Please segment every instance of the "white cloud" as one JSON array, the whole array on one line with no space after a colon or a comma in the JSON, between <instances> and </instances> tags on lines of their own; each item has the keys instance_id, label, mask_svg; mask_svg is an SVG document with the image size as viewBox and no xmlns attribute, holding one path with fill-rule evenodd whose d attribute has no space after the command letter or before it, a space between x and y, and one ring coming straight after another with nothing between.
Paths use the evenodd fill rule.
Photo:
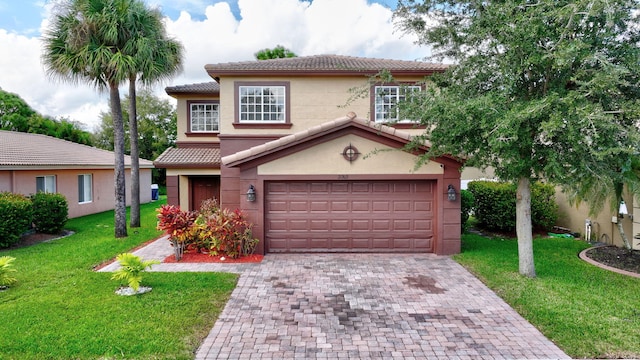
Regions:
<instances>
[{"instance_id":1,"label":"white cloud","mask_svg":"<svg viewBox=\"0 0 640 360\"><path fill-rule=\"evenodd\" d=\"M392 11L378 4L369 4L364 0L315 0L311 2L296 0L239 0L240 20L235 17L228 3L220 2L207 6L203 17L193 16L184 10L176 19L165 18L168 33L183 43L185 50L184 72L173 79L155 87L155 93L164 96L164 86L211 81L204 69L204 64L213 63L254 60L254 53L262 49L283 45L300 56L329 54L414 60L428 56L426 49L414 45L414 38L395 33L391 19ZM17 93L41 114L57 117L64 116L87 124L91 131L98 121L100 111L108 111L108 95L99 93L88 84L73 85L53 81L46 76L40 60L42 43L38 38L12 34L0 28L0 53L9 55L0 56L0 86L3 90ZM185 8L191 9L203 5L203 0L184 0ZM45 18L42 22L42 30L47 27L48 22ZM161 1L148 0L148 3L161 4ZM127 94L125 86L121 95Z\"/></svg>"}]
</instances>

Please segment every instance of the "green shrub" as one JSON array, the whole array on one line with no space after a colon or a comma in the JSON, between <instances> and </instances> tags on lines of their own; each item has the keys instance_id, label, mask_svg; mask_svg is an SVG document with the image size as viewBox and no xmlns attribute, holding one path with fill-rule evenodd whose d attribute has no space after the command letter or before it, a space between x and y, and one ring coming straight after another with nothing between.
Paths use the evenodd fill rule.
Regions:
<instances>
[{"instance_id":1,"label":"green shrub","mask_svg":"<svg viewBox=\"0 0 640 360\"><path fill-rule=\"evenodd\" d=\"M551 185L537 182L533 184L531 191L532 193L531 212L532 220L535 228L545 230L551 230L555 224L558 218L558 214L559 210L557 202L555 200L555 188Z\"/></svg>"},{"instance_id":2,"label":"green shrub","mask_svg":"<svg viewBox=\"0 0 640 360\"><path fill-rule=\"evenodd\" d=\"M490 230L510 232L515 231L516 219L516 197L517 187L514 183L486 181L474 181L469 183L468 188L475 198L474 212L480 227ZM558 207L554 198L555 191L552 185L535 182L531 188L531 217L533 229L547 230L554 226L558 216Z\"/></svg>"},{"instance_id":3,"label":"green shrub","mask_svg":"<svg viewBox=\"0 0 640 360\"><path fill-rule=\"evenodd\" d=\"M4 247L8 247L20 240L22 234L30 228L32 217L32 204L30 199L23 195L6 192L0 193L0 248Z\"/></svg>"},{"instance_id":4,"label":"green shrub","mask_svg":"<svg viewBox=\"0 0 640 360\"><path fill-rule=\"evenodd\" d=\"M466 232L469 226L468 221L470 214L472 211L475 203L474 196L472 192L468 190L460 190L461 206L461 217L462 233Z\"/></svg>"},{"instance_id":5,"label":"green shrub","mask_svg":"<svg viewBox=\"0 0 640 360\"><path fill-rule=\"evenodd\" d=\"M39 192L31 196L33 207L33 225L38 232L50 234L57 234L62 231L68 219L68 204L66 199L62 194Z\"/></svg>"}]
</instances>

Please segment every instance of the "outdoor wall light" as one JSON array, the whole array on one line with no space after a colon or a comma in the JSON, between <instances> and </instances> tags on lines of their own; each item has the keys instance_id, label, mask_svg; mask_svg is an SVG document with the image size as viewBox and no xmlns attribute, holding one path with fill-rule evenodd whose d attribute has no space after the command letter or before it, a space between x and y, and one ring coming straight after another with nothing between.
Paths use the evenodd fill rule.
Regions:
<instances>
[{"instance_id":1,"label":"outdoor wall light","mask_svg":"<svg viewBox=\"0 0 640 360\"><path fill-rule=\"evenodd\" d=\"M448 200L451 201L455 201L456 199L456 191L453 185L451 184L449 184L448 187L448 192L447 190L448 196Z\"/></svg>"},{"instance_id":2,"label":"outdoor wall light","mask_svg":"<svg viewBox=\"0 0 640 360\"><path fill-rule=\"evenodd\" d=\"M247 201L251 202L255 202L256 200L256 191L254 186L250 184L249 188L246 193L247 199Z\"/></svg>"},{"instance_id":3,"label":"outdoor wall light","mask_svg":"<svg viewBox=\"0 0 640 360\"><path fill-rule=\"evenodd\" d=\"M624 201L621 201L620 203L619 210L619 214L621 217L628 214L628 210Z\"/></svg>"}]
</instances>

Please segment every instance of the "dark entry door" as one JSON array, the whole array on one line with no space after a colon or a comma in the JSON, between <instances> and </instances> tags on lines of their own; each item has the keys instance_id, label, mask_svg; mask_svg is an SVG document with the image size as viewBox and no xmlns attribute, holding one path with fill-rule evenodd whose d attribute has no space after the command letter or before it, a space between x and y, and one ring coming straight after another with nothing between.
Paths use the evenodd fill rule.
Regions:
<instances>
[{"instance_id":1,"label":"dark entry door","mask_svg":"<svg viewBox=\"0 0 640 360\"><path fill-rule=\"evenodd\" d=\"M190 178L190 188L191 194L189 210L198 210L203 200L214 198L219 202L220 198L220 176L195 176Z\"/></svg>"}]
</instances>

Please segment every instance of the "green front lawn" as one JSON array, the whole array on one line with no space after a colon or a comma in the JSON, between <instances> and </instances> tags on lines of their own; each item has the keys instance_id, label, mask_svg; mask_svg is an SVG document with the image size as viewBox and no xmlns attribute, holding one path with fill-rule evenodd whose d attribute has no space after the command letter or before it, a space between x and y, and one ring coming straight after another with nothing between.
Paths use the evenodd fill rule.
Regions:
<instances>
[{"instance_id":1,"label":"green front lawn","mask_svg":"<svg viewBox=\"0 0 640 360\"><path fill-rule=\"evenodd\" d=\"M582 241L570 239L535 239L534 250L537 278L529 279L518 274L517 240L496 238L490 239L476 235L463 235L462 253L453 258L471 271L523 316L573 358L640 358L640 279L626 276L598 268L579 259L577 254L590 245Z\"/></svg>"},{"instance_id":2,"label":"green front lawn","mask_svg":"<svg viewBox=\"0 0 640 360\"><path fill-rule=\"evenodd\" d=\"M0 359L193 359L195 351L210 330L236 284L237 275L214 273L165 273L149 272L144 274L142 285L153 287L152 293L128 297L113 293L121 284L109 278L113 274L93 272L93 267L160 235L156 229L155 209L164 202L158 201L141 206L143 228L129 229L129 238L116 240L113 236L113 211L70 220L65 228L77 232L69 237L20 249L0 251L0 256L14 256L18 282L8 290L0 292Z\"/></svg>"}]
</instances>

